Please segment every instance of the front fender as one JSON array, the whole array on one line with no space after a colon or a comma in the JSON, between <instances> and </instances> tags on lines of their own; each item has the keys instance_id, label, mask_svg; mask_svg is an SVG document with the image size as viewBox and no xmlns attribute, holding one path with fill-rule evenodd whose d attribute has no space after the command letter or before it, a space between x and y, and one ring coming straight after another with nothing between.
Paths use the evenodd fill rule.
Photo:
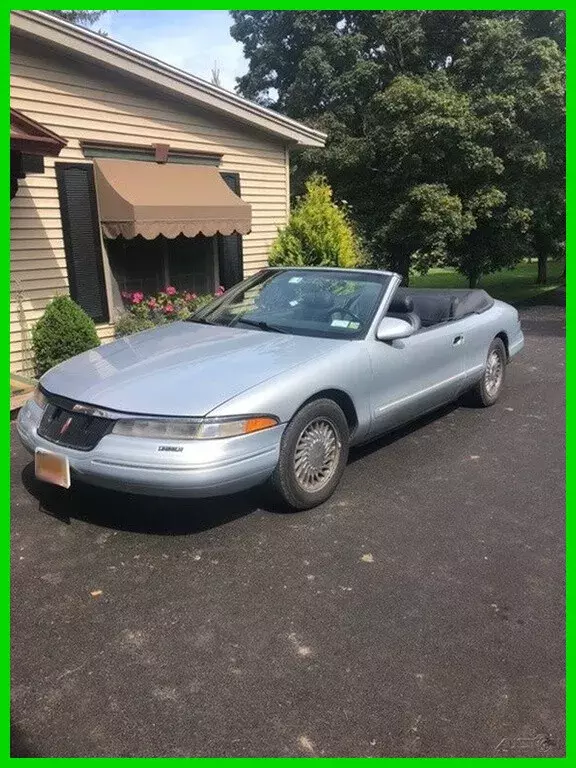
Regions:
<instances>
[{"instance_id":1,"label":"front fender","mask_svg":"<svg viewBox=\"0 0 576 768\"><path fill-rule=\"evenodd\" d=\"M356 410L358 426L354 436L354 442L360 442L369 432L371 419L370 396L372 374L367 347L363 340L344 342L341 347L325 356L274 377L241 393L215 408L207 415L213 417L252 414L274 414L283 423L288 422L306 401L317 394L328 389L339 390L349 396Z\"/></svg>"}]
</instances>

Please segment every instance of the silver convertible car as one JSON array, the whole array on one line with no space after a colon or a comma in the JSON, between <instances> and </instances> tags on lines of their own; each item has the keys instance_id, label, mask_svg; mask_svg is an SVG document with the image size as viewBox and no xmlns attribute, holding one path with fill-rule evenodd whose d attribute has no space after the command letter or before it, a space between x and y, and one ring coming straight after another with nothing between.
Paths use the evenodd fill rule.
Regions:
<instances>
[{"instance_id":1,"label":"silver convertible car","mask_svg":"<svg viewBox=\"0 0 576 768\"><path fill-rule=\"evenodd\" d=\"M20 411L17 429L24 446L35 455L36 476L67 488L77 479L109 489L160 496L205 497L231 493L268 482L289 509L307 509L328 499L344 473L350 446L367 442L466 393L480 406L491 406L501 393L508 361L522 349L524 341L517 310L479 290L417 290L401 288L398 274L382 271L305 268L267 269L239 284L186 320L126 337L63 362L42 376L34 397Z\"/></svg>"}]
</instances>

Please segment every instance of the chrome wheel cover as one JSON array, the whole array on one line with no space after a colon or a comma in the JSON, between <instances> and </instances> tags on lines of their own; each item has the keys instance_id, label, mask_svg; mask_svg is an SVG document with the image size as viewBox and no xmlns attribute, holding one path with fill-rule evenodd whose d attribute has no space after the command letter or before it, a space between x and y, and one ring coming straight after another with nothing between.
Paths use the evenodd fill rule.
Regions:
<instances>
[{"instance_id":1,"label":"chrome wheel cover","mask_svg":"<svg viewBox=\"0 0 576 768\"><path fill-rule=\"evenodd\" d=\"M489 354L486 366L484 381L486 391L489 397L494 397L498 392L502 383L504 371L504 364L500 354L496 349Z\"/></svg>"},{"instance_id":2,"label":"chrome wheel cover","mask_svg":"<svg viewBox=\"0 0 576 768\"><path fill-rule=\"evenodd\" d=\"M316 492L322 489L332 478L338 465L341 452L341 444L335 427L328 419L321 417L313 420L303 429L297 441L294 456L294 471L296 479L301 488L308 492Z\"/></svg>"}]
</instances>

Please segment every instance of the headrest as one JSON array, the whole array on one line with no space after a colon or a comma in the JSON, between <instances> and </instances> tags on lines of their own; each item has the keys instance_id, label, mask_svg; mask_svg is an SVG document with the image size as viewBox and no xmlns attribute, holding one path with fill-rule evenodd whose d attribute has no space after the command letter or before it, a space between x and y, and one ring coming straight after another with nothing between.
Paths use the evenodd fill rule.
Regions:
<instances>
[{"instance_id":1,"label":"headrest","mask_svg":"<svg viewBox=\"0 0 576 768\"><path fill-rule=\"evenodd\" d=\"M388 312L395 313L410 313L414 311L414 304L411 297L403 293L397 291L393 298L389 307Z\"/></svg>"}]
</instances>

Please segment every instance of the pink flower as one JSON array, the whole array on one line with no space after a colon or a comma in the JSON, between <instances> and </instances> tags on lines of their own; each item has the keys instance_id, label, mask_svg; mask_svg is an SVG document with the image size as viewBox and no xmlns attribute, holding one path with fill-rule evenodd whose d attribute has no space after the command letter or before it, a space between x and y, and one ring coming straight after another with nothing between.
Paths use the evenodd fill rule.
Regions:
<instances>
[{"instance_id":1,"label":"pink flower","mask_svg":"<svg viewBox=\"0 0 576 768\"><path fill-rule=\"evenodd\" d=\"M171 304L166 304L164 308L164 312L167 314L171 314L174 310L174 306Z\"/></svg>"},{"instance_id":2,"label":"pink flower","mask_svg":"<svg viewBox=\"0 0 576 768\"><path fill-rule=\"evenodd\" d=\"M172 296L176 294L177 293L177 289L175 287L171 286L167 286L165 289L165 293L170 296Z\"/></svg>"},{"instance_id":3,"label":"pink flower","mask_svg":"<svg viewBox=\"0 0 576 768\"><path fill-rule=\"evenodd\" d=\"M214 295L216 296L220 296L224 294L225 290L223 286L221 284L218 289L215 293Z\"/></svg>"},{"instance_id":4,"label":"pink flower","mask_svg":"<svg viewBox=\"0 0 576 768\"><path fill-rule=\"evenodd\" d=\"M130 299L131 297L131 293L126 291L124 291L121 293L121 297L124 299Z\"/></svg>"},{"instance_id":5,"label":"pink flower","mask_svg":"<svg viewBox=\"0 0 576 768\"><path fill-rule=\"evenodd\" d=\"M187 301L193 301L197 299L197 295L194 293L187 292L186 294L185 292L184 299Z\"/></svg>"},{"instance_id":6,"label":"pink flower","mask_svg":"<svg viewBox=\"0 0 576 768\"><path fill-rule=\"evenodd\" d=\"M132 303L135 304L140 304L144 298L144 296L142 292L134 292L132 295Z\"/></svg>"},{"instance_id":7,"label":"pink flower","mask_svg":"<svg viewBox=\"0 0 576 768\"><path fill-rule=\"evenodd\" d=\"M148 306L153 309L157 307L157 302L155 297L151 297L148 302Z\"/></svg>"}]
</instances>

